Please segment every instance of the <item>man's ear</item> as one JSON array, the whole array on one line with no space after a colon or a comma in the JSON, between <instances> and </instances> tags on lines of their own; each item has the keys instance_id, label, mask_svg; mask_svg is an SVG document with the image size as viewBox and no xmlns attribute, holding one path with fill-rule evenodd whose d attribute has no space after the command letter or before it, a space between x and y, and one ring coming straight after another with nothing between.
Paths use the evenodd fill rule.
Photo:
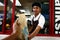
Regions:
<instances>
[{"instance_id":1,"label":"man's ear","mask_svg":"<svg viewBox=\"0 0 60 40\"><path fill-rule=\"evenodd\" d=\"M40 13L42 11L41 7L40 9Z\"/></svg>"}]
</instances>

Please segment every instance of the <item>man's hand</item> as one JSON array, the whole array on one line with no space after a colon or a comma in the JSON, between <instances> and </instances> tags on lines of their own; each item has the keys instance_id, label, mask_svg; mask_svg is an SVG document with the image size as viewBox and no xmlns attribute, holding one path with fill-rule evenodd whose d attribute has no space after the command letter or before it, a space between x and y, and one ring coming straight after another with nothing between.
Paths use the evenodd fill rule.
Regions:
<instances>
[{"instance_id":1,"label":"man's hand","mask_svg":"<svg viewBox=\"0 0 60 40\"><path fill-rule=\"evenodd\" d=\"M28 36L28 40L31 40L31 36L29 34Z\"/></svg>"},{"instance_id":2,"label":"man's hand","mask_svg":"<svg viewBox=\"0 0 60 40\"><path fill-rule=\"evenodd\" d=\"M28 36L29 39L31 39L35 36L37 35L41 28L39 27L41 26L37 26L35 30L29 35Z\"/></svg>"}]
</instances>

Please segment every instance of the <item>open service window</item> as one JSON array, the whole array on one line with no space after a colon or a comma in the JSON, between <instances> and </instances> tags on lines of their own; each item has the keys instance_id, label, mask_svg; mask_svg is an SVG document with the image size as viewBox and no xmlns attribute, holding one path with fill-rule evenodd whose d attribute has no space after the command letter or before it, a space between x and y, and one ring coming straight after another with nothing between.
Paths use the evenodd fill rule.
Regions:
<instances>
[{"instance_id":1,"label":"open service window","mask_svg":"<svg viewBox=\"0 0 60 40\"><path fill-rule=\"evenodd\" d=\"M30 17L36 15L34 14L36 11L34 10L34 5L36 6L41 7L40 13L41 13L41 15L43 15L45 19L45 22L42 29L39 31L39 33L37 34L37 36L59 36L59 33L60 33L59 29L60 30L60 21L57 21L60 20L59 18L60 16L59 16L60 14L59 13L60 13L60 1L59 0L24 0L24 1L23 0L16 0L16 2L15 2L15 17L16 19L15 20L17 19L18 16L19 16L19 14L25 14L26 17L28 18L26 18L28 23L27 25L28 25L28 31L30 28L29 27L32 24L32 22L31 22L32 20L31 19L33 19L33 20L37 20L38 18L37 17L34 19L34 17L33 18ZM40 6L36 4L36 5L35 4L32 6L32 5L34 2L37 2L40 3ZM34 24L35 24L36 27L36 23L33 23L33 26L34 26ZM34 30L31 31L33 31L35 30L34 27L32 27ZM43 21L41 22L41 26ZM29 25L29 24L31 24ZM31 19L30 19L31 18ZM42 18L43 19L43 18ZM41 20L40 20L41 21Z\"/></svg>"},{"instance_id":2,"label":"open service window","mask_svg":"<svg viewBox=\"0 0 60 40\"><path fill-rule=\"evenodd\" d=\"M42 24L43 22L43 20L41 24L43 25L43 27L39 32L37 35L39 36L40 35L44 36L45 35L49 35L53 32L50 32L54 30L52 29L51 31L50 27L51 29L51 22L52 18L55 16L52 15L53 14L55 13L51 13L51 0L23 0L25 1L20 0L16 0L15 5L15 17L17 20L17 17L21 16L18 14L26 14L24 15L28 18L26 18L27 20L28 30L31 28L29 27L32 22L31 21L33 20L30 20L31 16L34 15L34 11L32 10L34 10L32 6L33 3L36 2L40 3L41 9L40 13L42 13L40 14L44 16L44 20L45 22L46 23ZM34 30L32 30L32 31L36 30L32 27ZM36 25L35 22L34 24ZM52 16L53 16L53 17L50 17ZM38 4L38 6L39 6L39 5ZM39 14L39 16L40 16L40 15ZM32 19L33 19L33 18L32 17ZM35 19L36 19L36 18L35 17ZM37 19L38 19L38 18L37 17ZM39 19L40 19L40 18L39 17ZM42 19L43 19L43 18L42 17ZM53 22L52 23L53 25ZM38 24L37 23L37 25L38 25Z\"/></svg>"}]
</instances>

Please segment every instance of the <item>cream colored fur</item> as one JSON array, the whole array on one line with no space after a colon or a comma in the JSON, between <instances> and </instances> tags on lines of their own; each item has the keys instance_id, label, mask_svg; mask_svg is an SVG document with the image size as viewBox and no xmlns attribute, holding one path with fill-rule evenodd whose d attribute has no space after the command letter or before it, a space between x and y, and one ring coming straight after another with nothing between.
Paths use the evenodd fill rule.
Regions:
<instances>
[{"instance_id":1,"label":"cream colored fur","mask_svg":"<svg viewBox=\"0 0 60 40\"><path fill-rule=\"evenodd\" d=\"M23 40L24 40L25 37L22 31L24 28L25 27L27 27L27 23L25 14L20 14L19 18L17 19L15 23L14 30L12 30L18 33L18 37ZM17 24L18 24L18 25L17 26ZM28 31L28 30L27 29L27 31Z\"/></svg>"}]
</instances>

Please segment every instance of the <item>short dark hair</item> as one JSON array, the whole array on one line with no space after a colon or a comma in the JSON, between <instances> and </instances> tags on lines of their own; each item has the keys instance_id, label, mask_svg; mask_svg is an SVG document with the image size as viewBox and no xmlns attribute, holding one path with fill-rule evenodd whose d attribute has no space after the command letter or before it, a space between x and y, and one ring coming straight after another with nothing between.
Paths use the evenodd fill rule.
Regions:
<instances>
[{"instance_id":1,"label":"short dark hair","mask_svg":"<svg viewBox=\"0 0 60 40\"><path fill-rule=\"evenodd\" d=\"M32 8L33 6L37 6L41 8L41 4L39 2L35 2L32 4Z\"/></svg>"}]
</instances>

